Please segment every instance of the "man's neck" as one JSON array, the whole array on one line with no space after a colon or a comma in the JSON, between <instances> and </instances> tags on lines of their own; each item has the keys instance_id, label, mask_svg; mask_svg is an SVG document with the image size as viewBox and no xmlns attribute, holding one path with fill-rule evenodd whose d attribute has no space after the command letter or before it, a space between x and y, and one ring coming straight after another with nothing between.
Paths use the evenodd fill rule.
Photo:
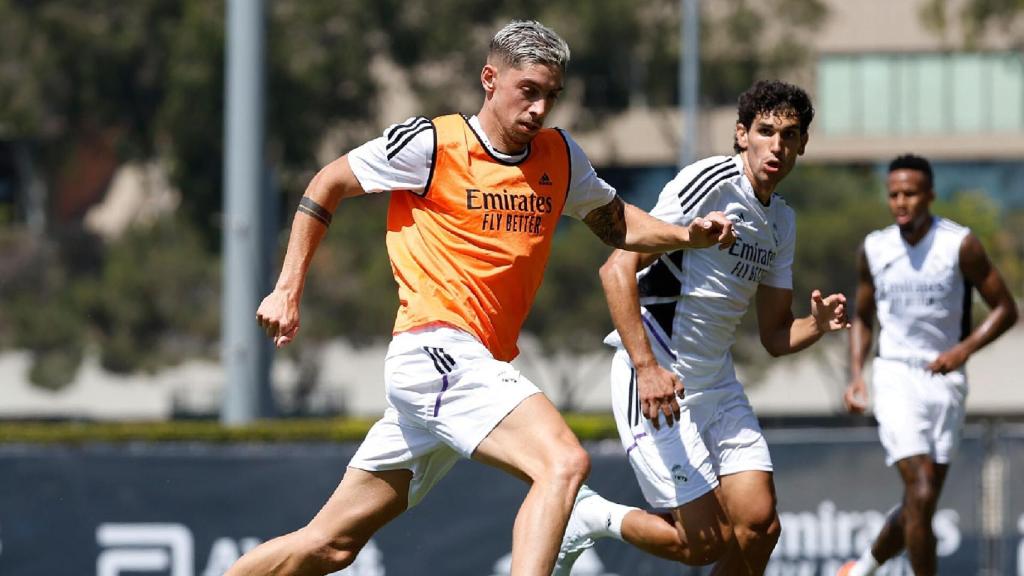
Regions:
<instances>
[{"instance_id":1,"label":"man's neck","mask_svg":"<svg viewBox=\"0 0 1024 576\"><path fill-rule=\"evenodd\" d=\"M905 242L913 246L922 240L927 234L932 226L934 218L929 212L919 219L912 222L907 227L900 227L900 233Z\"/></svg>"},{"instance_id":2,"label":"man's neck","mask_svg":"<svg viewBox=\"0 0 1024 576\"><path fill-rule=\"evenodd\" d=\"M492 114L489 114L485 106L477 115L482 129L491 147L500 153L512 156L520 154L525 150L525 146L520 145L515 143L508 138L505 132Z\"/></svg>"}]
</instances>

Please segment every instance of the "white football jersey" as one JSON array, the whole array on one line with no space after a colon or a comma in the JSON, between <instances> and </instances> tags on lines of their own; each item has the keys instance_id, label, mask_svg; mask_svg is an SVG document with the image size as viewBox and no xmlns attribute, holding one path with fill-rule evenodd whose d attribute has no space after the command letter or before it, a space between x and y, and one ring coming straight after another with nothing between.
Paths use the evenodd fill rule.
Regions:
<instances>
[{"instance_id":1,"label":"white football jersey","mask_svg":"<svg viewBox=\"0 0 1024 576\"><path fill-rule=\"evenodd\" d=\"M761 204L744 174L743 159L739 155L710 157L687 166L665 186L651 214L667 222L686 226L696 217L715 211L724 212L734 223L739 240L724 251L715 246L697 250L681 250L663 255L650 266L637 274L642 316L653 349L663 366L670 366L690 389L707 388L735 378L730 348L735 340L735 332L760 284L792 289L792 265L796 233L794 213L780 196L773 195L768 205ZM621 347L619 335L614 331L604 342Z\"/></svg>"},{"instance_id":2,"label":"white football jersey","mask_svg":"<svg viewBox=\"0 0 1024 576\"><path fill-rule=\"evenodd\" d=\"M970 291L960 269L959 254L962 241L969 233L969 229L944 218L934 217L930 231L913 247L905 242L895 224L869 234L864 241L864 251L875 288L876 312L880 327L878 357L914 362L929 362L962 339L969 328Z\"/></svg>"}]
</instances>

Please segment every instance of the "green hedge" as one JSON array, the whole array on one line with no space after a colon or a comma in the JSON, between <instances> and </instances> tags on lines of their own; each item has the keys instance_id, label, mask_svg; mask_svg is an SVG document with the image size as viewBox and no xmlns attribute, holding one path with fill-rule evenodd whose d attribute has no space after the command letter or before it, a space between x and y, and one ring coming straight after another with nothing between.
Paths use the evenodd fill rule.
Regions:
<instances>
[{"instance_id":1,"label":"green hedge","mask_svg":"<svg viewBox=\"0 0 1024 576\"><path fill-rule=\"evenodd\" d=\"M0 422L0 443L67 443L104 442L187 442L191 441L212 442L289 442L312 441L360 441L365 435L375 419L349 418L331 419L291 419L259 421L247 426L227 427L214 420L191 420L156 422L127 422L107 423L85 422L45 422L23 421ZM571 428L583 440L616 438L615 424L610 415L569 414L565 416Z\"/></svg>"}]
</instances>

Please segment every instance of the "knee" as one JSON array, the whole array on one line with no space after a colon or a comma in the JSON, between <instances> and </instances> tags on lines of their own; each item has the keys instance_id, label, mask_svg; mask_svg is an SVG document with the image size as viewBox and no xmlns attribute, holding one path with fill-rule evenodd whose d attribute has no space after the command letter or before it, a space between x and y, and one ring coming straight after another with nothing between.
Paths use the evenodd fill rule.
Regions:
<instances>
[{"instance_id":1,"label":"knee","mask_svg":"<svg viewBox=\"0 0 1024 576\"><path fill-rule=\"evenodd\" d=\"M339 571L349 566L354 560L364 543L348 538L334 537L307 526L296 533L298 544L295 549L298 565L322 573L331 573Z\"/></svg>"},{"instance_id":2,"label":"knee","mask_svg":"<svg viewBox=\"0 0 1024 576\"><path fill-rule=\"evenodd\" d=\"M781 524L776 511L773 507L769 512L752 517L746 518L744 522L732 526L736 539L748 546L756 546L770 549L774 548L781 534Z\"/></svg>"},{"instance_id":3,"label":"knee","mask_svg":"<svg viewBox=\"0 0 1024 576\"><path fill-rule=\"evenodd\" d=\"M904 513L911 516L911 518L920 518L929 517L932 515L937 504L939 494L930 483L923 481L919 481L908 485L906 489L904 507Z\"/></svg>"},{"instance_id":4,"label":"knee","mask_svg":"<svg viewBox=\"0 0 1024 576\"><path fill-rule=\"evenodd\" d=\"M551 472L556 481L569 487L578 489L584 482L589 474L591 467L589 454L577 443L560 454L552 467Z\"/></svg>"}]
</instances>

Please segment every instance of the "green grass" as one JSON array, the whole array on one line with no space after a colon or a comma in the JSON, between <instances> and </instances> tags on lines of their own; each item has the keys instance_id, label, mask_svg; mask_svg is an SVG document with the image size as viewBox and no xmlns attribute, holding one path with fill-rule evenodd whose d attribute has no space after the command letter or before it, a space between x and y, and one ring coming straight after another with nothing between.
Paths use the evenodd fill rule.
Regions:
<instances>
[{"instance_id":1,"label":"green grass","mask_svg":"<svg viewBox=\"0 0 1024 576\"><path fill-rule=\"evenodd\" d=\"M245 442L360 441L375 420L364 418L336 418L332 419L297 419L263 420L245 426L227 427L214 420L190 420L154 422L51 422L17 421L0 422L0 443L61 443L68 444L92 442L184 442L193 441L230 443ZM565 418L578 437L583 440L616 438L615 424L610 415L567 414Z\"/></svg>"}]
</instances>

